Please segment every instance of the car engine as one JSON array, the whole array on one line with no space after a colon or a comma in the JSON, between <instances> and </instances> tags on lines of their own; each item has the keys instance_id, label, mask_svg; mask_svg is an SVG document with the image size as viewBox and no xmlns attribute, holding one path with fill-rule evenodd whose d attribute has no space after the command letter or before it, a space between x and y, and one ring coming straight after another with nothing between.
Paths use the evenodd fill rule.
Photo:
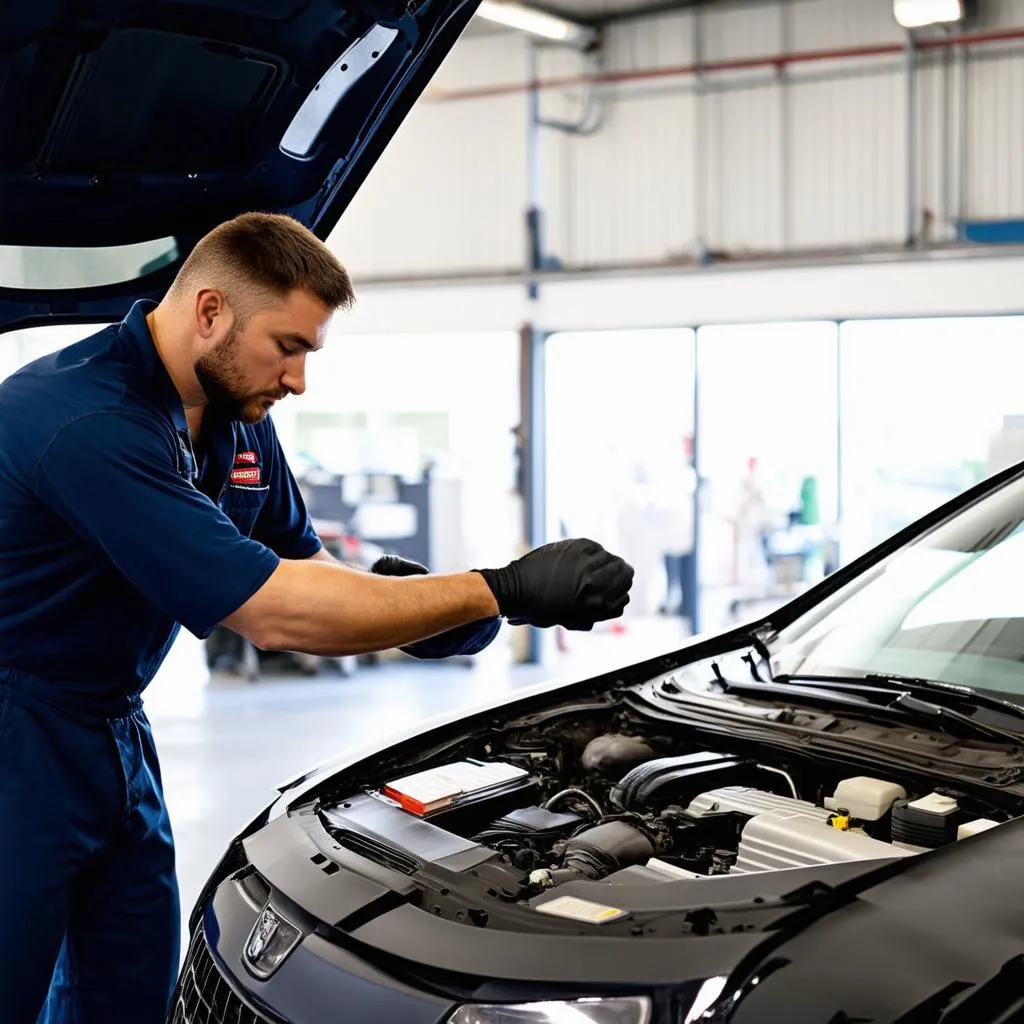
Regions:
<instances>
[{"instance_id":1,"label":"car engine","mask_svg":"<svg viewBox=\"0 0 1024 1024\"><path fill-rule=\"evenodd\" d=\"M642 729L605 731L563 724L506 737L462 756L394 775L328 815L335 836L372 832L372 840L398 845L413 858L478 875L485 865L505 898L527 904L569 882L654 883L907 857L960 840L1006 820L1004 814L966 794L823 766L795 756L785 760L692 748L669 736L649 735Z\"/></svg>"},{"instance_id":2,"label":"car engine","mask_svg":"<svg viewBox=\"0 0 1024 1024\"><path fill-rule=\"evenodd\" d=\"M563 789L540 805L516 808L473 837L510 857L515 866L530 870L530 882L545 889L576 879L629 878L650 880L734 874L911 855L929 847L899 840L904 807L934 817L934 846L956 838L957 827L966 820L954 798L931 795L921 809L897 783L864 776L843 778L821 806L799 798L793 778L783 770L723 754L696 752L642 761L609 787L603 804L584 789ZM630 750L628 737L600 737L601 747L610 741Z\"/></svg>"}]
</instances>

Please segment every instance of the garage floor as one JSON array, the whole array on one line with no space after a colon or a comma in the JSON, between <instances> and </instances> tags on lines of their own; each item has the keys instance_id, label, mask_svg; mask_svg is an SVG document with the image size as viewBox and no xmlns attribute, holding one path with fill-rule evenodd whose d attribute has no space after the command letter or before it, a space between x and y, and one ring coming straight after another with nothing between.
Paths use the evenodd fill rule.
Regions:
<instances>
[{"instance_id":1,"label":"garage floor","mask_svg":"<svg viewBox=\"0 0 1024 1024\"><path fill-rule=\"evenodd\" d=\"M233 676L216 674L207 683L200 646L189 636L179 645L148 691L146 705L156 736L177 845L183 922L231 836L272 799L275 784L325 759L367 745L449 710L479 704L523 686L554 678L580 678L677 648L682 640L677 619L633 623L626 635L590 635L550 667L511 665L503 655L483 656L474 665L420 664L404 660L358 671L349 679L327 670L313 679L271 674L250 685Z\"/></svg>"}]
</instances>

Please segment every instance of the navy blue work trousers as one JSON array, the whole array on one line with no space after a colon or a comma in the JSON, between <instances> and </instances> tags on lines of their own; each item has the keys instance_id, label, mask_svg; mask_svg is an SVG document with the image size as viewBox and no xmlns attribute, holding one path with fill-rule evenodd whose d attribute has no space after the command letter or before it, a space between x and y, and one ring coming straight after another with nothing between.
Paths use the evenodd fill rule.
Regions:
<instances>
[{"instance_id":1,"label":"navy blue work trousers","mask_svg":"<svg viewBox=\"0 0 1024 1024\"><path fill-rule=\"evenodd\" d=\"M0 1021L13 1024L163 1024L179 963L180 915L172 839L152 733L138 697L99 699L69 695L56 685L0 667Z\"/></svg>"}]
</instances>

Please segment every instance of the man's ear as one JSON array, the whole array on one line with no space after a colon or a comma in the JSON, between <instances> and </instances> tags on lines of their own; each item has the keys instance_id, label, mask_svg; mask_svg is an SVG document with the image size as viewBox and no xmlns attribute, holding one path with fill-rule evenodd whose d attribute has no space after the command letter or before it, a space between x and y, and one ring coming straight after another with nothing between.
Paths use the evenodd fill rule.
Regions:
<instances>
[{"instance_id":1,"label":"man's ear","mask_svg":"<svg viewBox=\"0 0 1024 1024\"><path fill-rule=\"evenodd\" d=\"M195 299L195 327L198 334L205 339L211 339L215 334L225 333L225 321L230 319L230 311L224 295L220 290L212 288L205 288L197 292Z\"/></svg>"}]
</instances>

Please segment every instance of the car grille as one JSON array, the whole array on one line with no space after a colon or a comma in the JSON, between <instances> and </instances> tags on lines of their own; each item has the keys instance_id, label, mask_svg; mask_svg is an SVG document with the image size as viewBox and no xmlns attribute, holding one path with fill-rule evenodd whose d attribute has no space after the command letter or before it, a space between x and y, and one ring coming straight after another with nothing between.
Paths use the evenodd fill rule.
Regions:
<instances>
[{"instance_id":1,"label":"car grille","mask_svg":"<svg viewBox=\"0 0 1024 1024\"><path fill-rule=\"evenodd\" d=\"M172 1002L167 1024L273 1024L272 1019L257 1012L237 996L216 965L201 927L196 930Z\"/></svg>"}]
</instances>

